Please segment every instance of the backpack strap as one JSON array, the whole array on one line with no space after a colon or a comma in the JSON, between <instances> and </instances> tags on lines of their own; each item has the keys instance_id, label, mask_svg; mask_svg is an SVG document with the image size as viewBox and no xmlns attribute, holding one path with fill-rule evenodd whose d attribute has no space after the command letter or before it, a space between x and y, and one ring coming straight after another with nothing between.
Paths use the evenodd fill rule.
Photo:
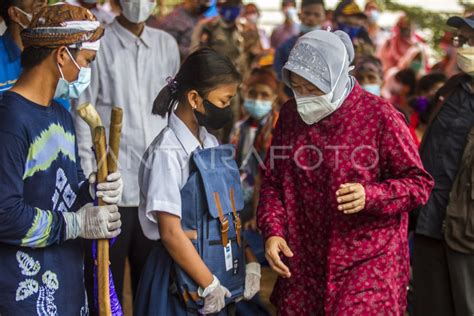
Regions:
<instances>
[{"instance_id":1,"label":"backpack strap","mask_svg":"<svg viewBox=\"0 0 474 316\"><path fill-rule=\"evenodd\" d=\"M237 212L236 207L234 194L234 190L232 187L230 190L230 196L234 221L235 228L237 239L237 243L240 248L241 245L241 228L242 230L241 220Z\"/></svg>"},{"instance_id":2,"label":"backpack strap","mask_svg":"<svg viewBox=\"0 0 474 316\"><path fill-rule=\"evenodd\" d=\"M228 219L224 216L222 208L219 197L219 193L218 192L214 192L214 199L218 212L219 219L221 224L221 238L222 244L225 248L228 244L228 238L229 224Z\"/></svg>"}]
</instances>

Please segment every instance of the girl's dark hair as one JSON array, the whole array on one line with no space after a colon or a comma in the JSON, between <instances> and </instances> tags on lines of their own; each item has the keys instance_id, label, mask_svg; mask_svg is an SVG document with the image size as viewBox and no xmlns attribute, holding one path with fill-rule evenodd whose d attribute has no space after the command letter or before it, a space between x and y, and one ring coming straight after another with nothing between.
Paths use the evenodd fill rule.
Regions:
<instances>
[{"instance_id":1,"label":"girl's dark hair","mask_svg":"<svg viewBox=\"0 0 474 316\"><path fill-rule=\"evenodd\" d=\"M187 93L192 90L196 90L202 98L206 98L209 92L213 90L221 84L241 83L242 77L228 57L219 54L214 50L207 48L202 48L193 53L186 58L181 67L173 82L166 85L160 92L154 101L152 113L165 117L172 109L176 102L182 103L187 101Z\"/></svg>"}]
</instances>

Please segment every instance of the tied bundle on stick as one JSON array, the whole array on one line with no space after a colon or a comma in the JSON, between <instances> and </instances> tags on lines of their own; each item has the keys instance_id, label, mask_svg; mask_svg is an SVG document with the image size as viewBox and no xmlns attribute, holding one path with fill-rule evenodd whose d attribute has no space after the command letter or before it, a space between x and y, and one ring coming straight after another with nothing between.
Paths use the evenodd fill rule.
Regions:
<instances>
[{"instance_id":1,"label":"tied bundle on stick","mask_svg":"<svg viewBox=\"0 0 474 316\"><path fill-rule=\"evenodd\" d=\"M97 184L102 183L107 181L107 176L117 171L118 167L118 159L122 126L123 112L121 108L116 107L112 108L108 152L105 128L99 115L92 104L87 103L78 107L77 112L80 117L87 123L90 128L97 165ZM101 240L93 241L92 250L95 263L94 272L94 290L96 306L100 316L122 316L123 314L115 289L112 276L110 269L109 252L109 240L105 239ZM100 206L107 205L102 199L96 197L96 203Z\"/></svg>"}]
</instances>

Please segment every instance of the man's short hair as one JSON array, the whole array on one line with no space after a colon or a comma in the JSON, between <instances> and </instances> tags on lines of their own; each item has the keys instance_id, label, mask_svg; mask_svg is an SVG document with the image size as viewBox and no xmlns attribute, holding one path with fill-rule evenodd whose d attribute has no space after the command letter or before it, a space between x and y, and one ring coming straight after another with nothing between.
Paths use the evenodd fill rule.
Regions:
<instances>
[{"instance_id":1,"label":"man's short hair","mask_svg":"<svg viewBox=\"0 0 474 316\"><path fill-rule=\"evenodd\" d=\"M284 7L287 5L294 5L292 6L296 7L296 0L283 0L281 6Z\"/></svg>"},{"instance_id":2,"label":"man's short hair","mask_svg":"<svg viewBox=\"0 0 474 316\"><path fill-rule=\"evenodd\" d=\"M38 47L32 46L30 47L26 47L23 51L21 55L21 64L24 69L30 69L41 64L45 60L54 52L56 48L42 47ZM71 48L68 48L69 51L74 58L76 58L79 50Z\"/></svg>"},{"instance_id":3,"label":"man's short hair","mask_svg":"<svg viewBox=\"0 0 474 316\"><path fill-rule=\"evenodd\" d=\"M303 8L312 5L322 5L324 9L325 8L325 4L324 0L303 0L301 4L301 8Z\"/></svg>"}]
</instances>

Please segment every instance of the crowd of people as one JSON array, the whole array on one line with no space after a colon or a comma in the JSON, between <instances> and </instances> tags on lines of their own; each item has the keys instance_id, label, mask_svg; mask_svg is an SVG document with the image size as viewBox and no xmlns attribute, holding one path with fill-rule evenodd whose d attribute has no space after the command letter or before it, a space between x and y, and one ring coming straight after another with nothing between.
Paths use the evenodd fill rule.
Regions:
<instances>
[{"instance_id":1,"label":"crowd of people","mask_svg":"<svg viewBox=\"0 0 474 316\"><path fill-rule=\"evenodd\" d=\"M165 16L157 16L154 0L79 0L73 3L47 4L46 0L0 0L1 15L5 29L0 38L0 225L0 315L96 315L99 310L94 239L113 239L110 248L111 289L123 304L125 279L129 272L134 315L368 315L463 316L474 315L474 33L474 15L454 16L447 20L446 33L438 48L442 58L435 59L428 40L407 15L402 13L391 30L380 27L381 8L376 0L367 0L363 9L353 0L342 0L330 11L323 0L281 1L282 22L268 35L260 24L261 12L257 4L233 0L184 0ZM108 134L113 106L123 108L119 168L99 184L97 154L89 126L76 111L85 103L93 104ZM113 315L121 315L122 309L116 305Z\"/></svg>"}]
</instances>

